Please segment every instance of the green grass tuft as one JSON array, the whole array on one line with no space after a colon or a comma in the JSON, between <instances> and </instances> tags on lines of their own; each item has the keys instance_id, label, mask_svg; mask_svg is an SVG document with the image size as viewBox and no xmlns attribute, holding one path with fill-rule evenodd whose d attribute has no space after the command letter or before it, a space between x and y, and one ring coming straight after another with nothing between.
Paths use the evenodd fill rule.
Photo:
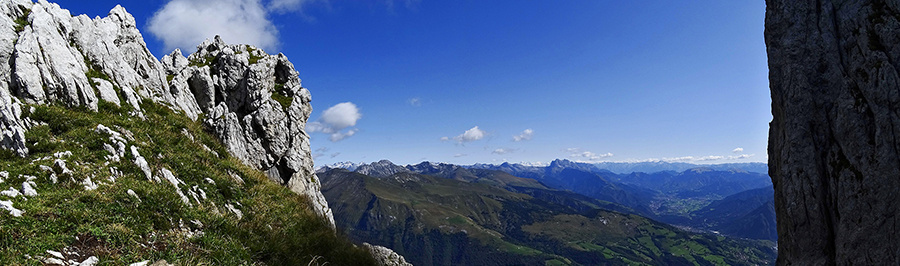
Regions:
<instances>
[{"instance_id":1,"label":"green grass tuft","mask_svg":"<svg viewBox=\"0 0 900 266\"><path fill-rule=\"evenodd\" d=\"M22 32L26 26L30 25L28 18L31 12L31 10L20 6L21 10L24 12L22 16L18 17L14 22L16 23L15 28L15 32L18 33Z\"/></svg>"},{"instance_id":2,"label":"green grass tuft","mask_svg":"<svg viewBox=\"0 0 900 266\"><path fill-rule=\"evenodd\" d=\"M194 59L189 62L189 66L194 66L199 67L208 66L216 62L219 59L215 56L211 55L208 55L201 59L203 60L198 59Z\"/></svg>"},{"instance_id":3,"label":"green grass tuft","mask_svg":"<svg viewBox=\"0 0 900 266\"><path fill-rule=\"evenodd\" d=\"M293 98L285 95L283 91L284 89L284 84L282 83L276 83L275 86L274 93L272 93L272 98L281 104L281 106L285 109L289 108L293 100Z\"/></svg>"},{"instance_id":4,"label":"green grass tuft","mask_svg":"<svg viewBox=\"0 0 900 266\"><path fill-rule=\"evenodd\" d=\"M256 64L259 60L263 58L263 56L259 56L254 52L258 49L256 49L251 46L247 45L246 47L248 52L250 56L248 60L248 63L252 65L252 64Z\"/></svg>"},{"instance_id":5,"label":"green grass tuft","mask_svg":"<svg viewBox=\"0 0 900 266\"><path fill-rule=\"evenodd\" d=\"M41 264L35 256L47 256L46 250L60 251L67 247L78 248L84 256L99 256L101 263L126 264L147 260L164 259L177 265L306 265L311 261L333 265L375 265L370 255L339 235L320 217L311 210L308 199L272 182L262 173L229 156L224 147L197 122L148 100L142 106L147 121L129 117L123 107L101 103L99 111L59 106L35 106L35 111L23 114L44 124L25 132L30 155L23 159L8 152L0 153L0 164L11 176L2 185L17 186L26 180L21 175L36 176L38 196L12 199L15 207L25 211L22 217L14 217L0 211L0 265ZM193 208L184 204L172 185L165 181L159 183L148 181L134 163L130 152L118 162L107 161L103 144L111 142L108 136L93 132L99 123L121 132L127 131L135 138L126 144L137 146L157 176L163 167L170 170L185 183L178 187L192 200ZM72 155L63 159L75 174L59 177L59 183L53 185L48 173L40 170L39 165L52 165L54 152L71 151ZM195 186L204 191L208 198L199 204L187 193ZM94 182L102 183L97 190L86 191L80 182L89 177ZM112 166L124 174L113 182L107 180ZM238 219L226 207L228 203L243 211L243 219ZM217 152L221 158L200 148L202 143ZM140 196L140 201L125 193L130 189ZM230 174L239 175L244 183L236 182ZM186 131L194 137L193 141L181 131ZM191 237L187 231L203 234Z\"/></svg>"}]
</instances>

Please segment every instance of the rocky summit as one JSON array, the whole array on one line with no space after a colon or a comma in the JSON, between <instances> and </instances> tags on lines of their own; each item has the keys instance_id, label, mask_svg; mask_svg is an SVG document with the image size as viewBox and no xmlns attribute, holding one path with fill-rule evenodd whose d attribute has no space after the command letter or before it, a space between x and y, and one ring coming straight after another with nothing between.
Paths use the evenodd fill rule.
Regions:
<instances>
[{"instance_id":1,"label":"rocky summit","mask_svg":"<svg viewBox=\"0 0 900 266\"><path fill-rule=\"evenodd\" d=\"M314 173L308 135L303 131L311 111L309 90L303 88L292 63L283 54L271 55L250 45L227 45L220 38L200 44L194 53L185 58L178 49L159 61L148 50L132 16L121 6L114 7L105 18L90 18L85 15L73 16L67 10L47 1L9 0L0 2L0 61L9 63L0 65L0 146L22 156L29 154L25 141L25 132L36 124L22 115L23 105L60 103L71 107L83 107L96 111L100 100L132 107L131 116L144 117L140 102L151 101L181 112L192 119L200 119L225 146L230 154L248 165L265 172L271 180L288 187L294 192L308 196L313 203L314 210L333 224L331 211L319 189L320 185Z\"/></svg>"},{"instance_id":2,"label":"rocky summit","mask_svg":"<svg viewBox=\"0 0 900 266\"><path fill-rule=\"evenodd\" d=\"M811 1L767 0L765 27L773 119L770 125L768 153L770 173L774 186L779 248L778 265L900 265L900 231L896 228L900 220L900 192L900 153L900 112L900 30L900 1L871 0L853 1L826 0Z\"/></svg>"}]
</instances>

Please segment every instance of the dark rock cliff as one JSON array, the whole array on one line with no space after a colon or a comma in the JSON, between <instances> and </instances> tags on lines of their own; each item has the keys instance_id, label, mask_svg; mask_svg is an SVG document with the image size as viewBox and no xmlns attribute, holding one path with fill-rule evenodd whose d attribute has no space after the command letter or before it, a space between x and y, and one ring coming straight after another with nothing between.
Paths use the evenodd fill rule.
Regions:
<instances>
[{"instance_id":1,"label":"dark rock cliff","mask_svg":"<svg viewBox=\"0 0 900 266\"><path fill-rule=\"evenodd\" d=\"M773 118L769 135L769 172L774 184L779 244L778 265L900 265L900 233L898 227L900 191L900 69L900 1L866 0L857 1L801 0L767 0L765 34L768 56Z\"/></svg>"}]
</instances>

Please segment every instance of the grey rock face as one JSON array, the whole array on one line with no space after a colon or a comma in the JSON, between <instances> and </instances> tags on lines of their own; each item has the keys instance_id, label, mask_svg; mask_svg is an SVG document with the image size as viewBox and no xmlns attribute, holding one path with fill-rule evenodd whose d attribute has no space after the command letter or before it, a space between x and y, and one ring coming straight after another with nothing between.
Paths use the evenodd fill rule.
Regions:
<instances>
[{"instance_id":1,"label":"grey rock face","mask_svg":"<svg viewBox=\"0 0 900 266\"><path fill-rule=\"evenodd\" d=\"M10 91L11 71L10 64L0 64L0 146L8 149L21 156L27 155L28 151L25 145L25 135L26 127L24 122L21 118L21 101L17 98L15 98L12 91ZM13 51L18 37L16 31L17 24L14 18L19 18L25 15L22 7L28 9L32 5L31 1L25 0L7 1L0 2L0 62L10 62L13 56Z\"/></svg>"},{"instance_id":2,"label":"grey rock face","mask_svg":"<svg viewBox=\"0 0 900 266\"><path fill-rule=\"evenodd\" d=\"M21 118L21 105L58 102L72 106L85 106L95 111L100 99L117 103L120 96L129 104L137 109L136 113L140 116L140 99L148 99L172 105L180 99L166 89L162 66L147 49L142 37L135 26L134 18L119 5L110 12L108 17L91 19L84 15L74 17L66 10L43 0L36 3L26 0L0 1L0 60L10 64L0 64L0 145L24 156L28 151L24 144L24 133L28 123Z\"/></svg>"},{"instance_id":3,"label":"grey rock face","mask_svg":"<svg viewBox=\"0 0 900 266\"><path fill-rule=\"evenodd\" d=\"M900 105L900 8L900 1L867 0L857 1L807 1L767 0L765 36L768 54L773 120L770 125L768 153L770 172L774 186L778 233L778 265L900 265L900 231L896 228L900 222L900 205L896 204L900 198Z\"/></svg>"},{"instance_id":4,"label":"grey rock face","mask_svg":"<svg viewBox=\"0 0 900 266\"><path fill-rule=\"evenodd\" d=\"M380 266L412 266L412 264L406 262L404 257L398 254L392 250L388 248L382 246L372 245L368 243L363 243L364 248L372 254L376 261Z\"/></svg>"},{"instance_id":5,"label":"grey rock face","mask_svg":"<svg viewBox=\"0 0 900 266\"><path fill-rule=\"evenodd\" d=\"M296 70L284 55L269 55L257 48L247 45L227 45L218 37L213 41L207 41L197 47L197 51L186 58L177 50L162 59L167 74L173 76L169 91L190 93L191 103L183 106L195 106L197 110L183 108L186 112L207 113L203 121L219 137L230 153L247 164L266 172L272 181L288 186L294 192L305 195L317 206L315 210L333 223L332 213L320 191L319 181L314 172L308 136L304 131L307 120L312 110L309 104L311 98L308 90L302 87Z\"/></svg>"},{"instance_id":6,"label":"grey rock face","mask_svg":"<svg viewBox=\"0 0 900 266\"><path fill-rule=\"evenodd\" d=\"M332 213L319 189L319 182L314 173L308 135L303 131L311 110L309 92L301 86L297 71L284 55L268 55L264 51L248 45L227 45L218 38L201 44L196 52L186 58L177 50L159 61L150 53L135 23L135 19L120 6L113 8L106 17L73 16L66 10L44 0L33 3L28 0L0 0L0 61L9 63L0 64L0 147L22 156L27 155L24 133L32 123L22 118L22 105L27 104L61 103L71 106L84 106L96 111L100 100L132 107L134 116L143 117L140 102L150 100L183 112L194 120L205 114L203 121L225 145L230 153L247 164L267 173L270 179L310 198L316 211L333 224ZM135 159L148 178L155 179L144 161L132 146ZM125 150L120 148L109 146L110 150Z\"/></svg>"},{"instance_id":7,"label":"grey rock face","mask_svg":"<svg viewBox=\"0 0 900 266\"><path fill-rule=\"evenodd\" d=\"M387 177L397 173L410 172L410 170L402 166L399 166L394 164L388 160L381 160L381 161L370 163L372 164L363 164L357 167L355 171L359 173L375 177Z\"/></svg>"}]
</instances>

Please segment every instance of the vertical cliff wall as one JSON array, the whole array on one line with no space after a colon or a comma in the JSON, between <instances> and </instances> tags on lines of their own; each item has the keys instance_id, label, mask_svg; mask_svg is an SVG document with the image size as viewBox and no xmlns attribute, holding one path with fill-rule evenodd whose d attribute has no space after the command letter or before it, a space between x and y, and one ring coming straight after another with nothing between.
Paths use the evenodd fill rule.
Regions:
<instances>
[{"instance_id":1,"label":"vertical cliff wall","mask_svg":"<svg viewBox=\"0 0 900 266\"><path fill-rule=\"evenodd\" d=\"M900 216L900 132L900 11L900 1L869 0L851 1L827 0L766 0L765 36L768 57L773 119L770 125L768 153L770 172L774 185L779 241L778 265L900 265L900 231L897 227Z\"/></svg>"}]
</instances>

